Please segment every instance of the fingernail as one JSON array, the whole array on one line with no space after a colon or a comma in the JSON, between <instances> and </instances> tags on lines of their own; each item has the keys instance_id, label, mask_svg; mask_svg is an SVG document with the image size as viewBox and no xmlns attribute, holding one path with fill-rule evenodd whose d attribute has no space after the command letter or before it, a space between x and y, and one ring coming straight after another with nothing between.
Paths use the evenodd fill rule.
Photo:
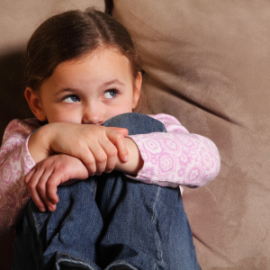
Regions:
<instances>
[{"instance_id":1,"label":"fingernail","mask_svg":"<svg viewBox=\"0 0 270 270\"><path fill-rule=\"evenodd\" d=\"M123 160L126 162L128 161L128 156L126 156L128 155L124 156Z\"/></svg>"}]
</instances>

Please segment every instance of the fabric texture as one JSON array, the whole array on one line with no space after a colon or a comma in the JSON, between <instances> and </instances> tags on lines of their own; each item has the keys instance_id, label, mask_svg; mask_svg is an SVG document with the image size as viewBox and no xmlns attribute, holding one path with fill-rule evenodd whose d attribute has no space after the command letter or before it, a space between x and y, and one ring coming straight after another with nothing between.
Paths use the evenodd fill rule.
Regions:
<instances>
[{"instance_id":1,"label":"fabric texture","mask_svg":"<svg viewBox=\"0 0 270 270\"><path fill-rule=\"evenodd\" d=\"M270 269L270 235L269 231L270 185L269 177L270 171L270 96L269 92L270 84L269 72L270 68L270 1L244 0L231 1L167 0L146 1L118 0L114 2L113 16L129 30L139 50L144 66L143 89L145 96L141 111L148 114L167 113L176 117L192 133L202 134L214 141L220 151L222 163L220 173L215 181L200 189L184 189L183 199L194 237L199 263L203 269L212 270L226 269L261 270Z\"/></svg>"},{"instance_id":2,"label":"fabric texture","mask_svg":"<svg viewBox=\"0 0 270 270\"><path fill-rule=\"evenodd\" d=\"M95 176L68 186L60 186L58 190L59 202L55 212L41 213L31 199L24 218L16 229L17 233L15 248L15 257L13 270L25 269L32 270L41 269L50 270L54 267L58 270L72 267L77 269L108 270L120 265L129 265L130 269L167 270L199 270L196 254L188 221L185 213L179 188L162 187L155 185L149 185L132 180L120 172L114 171L112 173ZM165 126L160 122L148 116L140 114L129 113L116 116L105 122L105 126L126 127L131 135L136 133L145 134L155 132L166 132Z\"/></svg>"},{"instance_id":3,"label":"fabric texture","mask_svg":"<svg viewBox=\"0 0 270 270\"><path fill-rule=\"evenodd\" d=\"M146 134L129 135L130 138L134 140L142 154L144 162L143 168L139 172L137 176L132 178L136 180L145 182L149 184L156 184L162 186L167 186L176 187L180 185L188 185L194 187L204 185L215 178L219 171L220 163L220 159L218 151L215 145L208 139L199 135L191 134L181 125L177 119L171 116L163 114L151 115L169 131L167 133L157 132ZM13 229L20 218L30 197L26 188L23 182L24 176L36 165L28 150L28 141L32 132L40 126L38 119L29 119L25 120L13 120L8 126L4 134L3 141L0 151L0 174L1 178L0 185L0 233L4 233L9 230ZM141 126L145 125L142 117ZM135 127L137 125L136 121L132 121Z\"/></svg>"}]
</instances>

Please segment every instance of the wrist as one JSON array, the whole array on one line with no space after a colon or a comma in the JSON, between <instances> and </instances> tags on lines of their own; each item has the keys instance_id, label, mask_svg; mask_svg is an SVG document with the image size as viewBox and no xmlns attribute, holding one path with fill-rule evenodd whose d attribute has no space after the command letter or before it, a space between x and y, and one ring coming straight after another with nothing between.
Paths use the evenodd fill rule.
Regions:
<instances>
[{"instance_id":1,"label":"wrist","mask_svg":"<svg viewBox=\"0 0 270 270\"><path fill-rule=\"evenodd\" d=\"M144 162L142 158L138 147L136 143L131 139L127 137L126 136L125 140L128 151L128 161L125 163L123 163L118 159L115 169L123 172L128 174L136 176L141 169L142 169Z\"/></svg>"},{"instance_id":2,"label":"wrist","mask_svg":"<svg viewBox=\"0 0 270 270\"><path fill-rule=\"evenodd\" d=\"M35 162L36 164L50 156L52 152L50 145L50 138L51 138L50 134L50 130L47 125L41 127L33 133L31 135L28 142L28 149L31 156Z\"/></svg>"}]
</instances>

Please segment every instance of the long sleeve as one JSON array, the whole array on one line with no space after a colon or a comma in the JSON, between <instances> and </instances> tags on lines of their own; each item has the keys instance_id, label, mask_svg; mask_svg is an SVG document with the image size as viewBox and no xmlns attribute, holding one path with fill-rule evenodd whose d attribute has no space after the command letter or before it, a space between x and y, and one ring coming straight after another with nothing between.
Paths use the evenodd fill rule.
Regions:
<instances>
[{"instance_id":1,"label":"long sleeve","mask_svg":"<svg viewBox=\"0 0 270 270\"><path fill-rule=\"evenodd\" d=\"M216 177L220 168L220 157L216 146L212 141L202 136L194 134L190 134L185 127L181 125L177 119L172 116L164 114L160 114L156 115L149 115L164 124L167 130L167 133L163 133L159 132L155 133L134 135L128 136L137 144L144 163L143 167L136 176L131 178L153 184L164 186L170 186L175 187L180 185L184 185L192 187L202 186Z\"/></svg>"},{"instance_id":2,"label":"long sleeve","mask_svg":"<svg viewBox=\"0 0 270 270\"><path fill-rule=\"evenodd\" d=\"M36 165L31 156L28 150L28 140L32 131L37 128L38 124L37 120L33 119L26 120L14 120L10 122L5 131L1 148L0 149L0 235L12 229L22 215L24 209L29 199L29 194L23 182L24 176Z\"/></svg>"}]
</instances>

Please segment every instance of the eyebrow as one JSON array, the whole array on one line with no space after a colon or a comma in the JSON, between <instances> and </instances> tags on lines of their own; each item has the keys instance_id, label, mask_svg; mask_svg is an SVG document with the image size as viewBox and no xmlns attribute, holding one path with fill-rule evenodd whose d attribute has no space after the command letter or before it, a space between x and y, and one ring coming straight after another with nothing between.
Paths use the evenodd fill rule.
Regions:
<instances>
[{"instance_id":1,"label":"eyebrow","mask_svg":"<svg viewBox=\"0 0 270 270\"><path fill-rule=\"evenodd\" d=\"M61 93L70 92L75 92L79 90L80 89L74 88L66 87L68 88L63 88L58 91L57 90L56 96L63 94ZM106 82L105 83L101 85L101 87L105 87L113 84L117 84L122 85L124 86L125 84L117 79L116 79L114 80L113 80Z\"/></svg>"},{"instance_id":2,"label":"eyebrow","mask_svg":"<svg viewBox=\"0 0 270 270\"><path fill-rule=\"evenodd\" d=\"M62 88L58 91L57 92L55 95L56 96L63 94L61 93L70 92L74 92L79 90L75 88Z\"/></svg>"},{"instance_id":3,"label":"eyebrow","mask_svg":"<svg viewBox=\"0 0 270 270\"><path fill-rule=\"evenodd\" d=\"M125 85L125 84L117 79L113 80L107 82L102 85L102 86L106 86L116 83L121 85Z\"/></svg>"}]
</instances>

